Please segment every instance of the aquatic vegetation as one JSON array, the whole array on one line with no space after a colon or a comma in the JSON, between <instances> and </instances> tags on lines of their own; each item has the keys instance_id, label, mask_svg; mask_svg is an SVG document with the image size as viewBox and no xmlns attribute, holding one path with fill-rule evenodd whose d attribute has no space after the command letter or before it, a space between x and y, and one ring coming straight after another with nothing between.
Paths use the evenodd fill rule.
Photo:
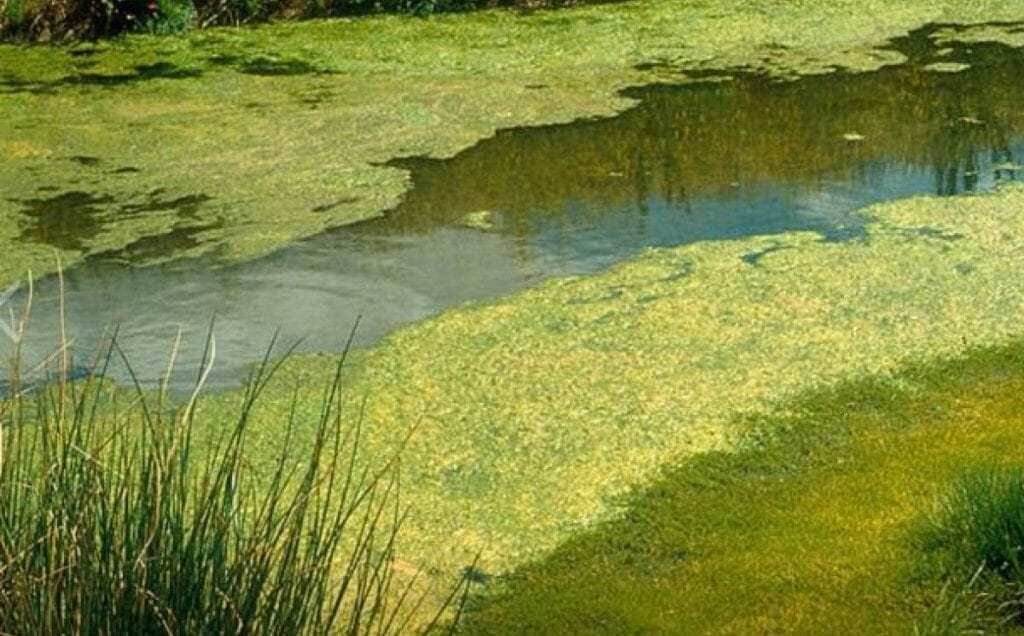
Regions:
<instances>
[{"instance_id":1,"label":"aquatic vegetation","mask_svg":"<svg viewBox=\"0 0 1024 636\"><path fill-rule=\"evenodd\" d=\"M123 266L202 248L206 236L224 225L195 221L199 209L218 202L207 192L181 196L146 193L133 201L91 205L80 231L94 237L121 216L176 215L179 228L100 254L71 273L69 326L85 354L117 316L124 344L144 382L156 383L164 370L164 345L181 324L187 334L180 357L185 366L198 364L207 320L212 313L232 329L211 385L231 389L245 376L244 363L259 359L259 344L279 325L289 337L303 337L304 351L336 350L338 327L364 316L357 342L369 345L393 329L463 302L514 292L550 276L598 272L649 247L807 230L830 240L862 239L864 219L857 210L879 201L918 194L984 191L1016 175L1003 168L1024 157L1024 57L1003 46L950 46L950 59L971 59L973 69L953 76L922 71L934 48L927 45L930 27L892 44L910 57L907 64L870 73L809 77L781 84L738 72L731 81L630 89L626 94L641 104L615 118L503 131L450 159L407 159L388 162L391 167L412 171L413 187L387 216L327 233L264 258L221 269L212 257L139 270ZM78 228L52 210L67 197L51 189L19 202L23 229L32 239L70 242ZM40 302L26 354L32 359L49 353L56 305ZM492 211L486 234L465 231L466 216ZM327 214L354 200L341 197L313 208ZM54 279L39 284L41 298L57 298ZM97 157L68 159L70 165L104 166ZM116 165L111 170L137 176L132 165ZM262 72L292 72L263 61ZM749 253L751 264L761 261L763 249Z\"/></svg>"},{"instance_id":2,"label":"aquatic vegetation","mask_svg":"<svg viewBox=\"0 0 1024 636\"><path fill-rule=\"evenodd\" d=\"M429 570L461 567L471 555L482 552L480 566L487 574L504 571L559 544L576 530L615 512L619 496L653 479L664 465L695 453L734 448L737 414L763 412L807 388L865 376L885 376L909 361L956 355L968 347L1009 341L1020 336L1024 286L1020 281L1024 187L1005 187L995 194L941 199L922 197L869 208L865 239L831 243L812 233L706 243L649 252L600 275L555 280L508 298L464 307L397 332L358 357L350 389L366 397L367 447L371 454L390 452L405 426L416 424L416 432L405 447L406 493L415 503L401 557ZM312 395L305 387L326 371L323 357L309 356L286 365L262 412L253 414L267 450L281 445L273 425L295 390L300 413ZM229 395L204 402L212 417L235 399ZM764 252L754 265L744 256Z\"/></svg>"},{"instance_id":3,"label":"aquatic vegetation","mask_svg":"<svg viewBox=\"0 0 1024 636\"><path fill-rule=\"evenodd\" d=\"M936 62L926 66L925 69L929 71L943 73L958 73L966 70L970 68L970 65L961 63L949 62Z\"/></svg>"},{"instance_id":4,"label":"aquatic vegetation","mask_svg":"<svg viewBox=\"0 0 1024 636\"><path fill-rule=\"evenodd\" d=\"M546 555L581 531L628 511L632 493L662 477L664 467L700 458L768 477L737 491L748 511L764 485L801 472L802 462L831 446L794 445L808 456L771 455L789 461L770 468L742 452L750 442L750 421L761 422L763 435L788 439L766 416L794 406L793 396L869 376L883 389L869 393L867 404L914 383L894 373L920 360L955 357L972 347L1018 341L1024 334L1024 187L950 199L919 197L864 209L858 233L835 241L815 230L643 251L638 258L591 277L564 278L488 303L463 306L397 332L374 349L358 352L346 392L358 398L337 406L339 415L367 422L362 447L369 461L401 453L405 500L413 504L405 535L394 548L399 568L411 576L446 577L461 571L474 582L500 581L496 576ZM222 263L263 254L328 228L369 219L398 204L412 181L395 158L445 159L508 127L613 116L636 104L626 88L656 82L700 82L707 76L760 76L766 91L773 81L842 71L869 71L907 60L895 39L927 23L1024 20L1019 1L779 2L726 0L709 5L670 0L579 9L571 14L494 12L417 21L394 17L213 30L178 38L133 37L64 49L0 46L0 284L31 268L48 272L56 248L72 261L111 255L132 264L214 254ZM246 461L268 471L317 454L322 436L281 422L317 422L324 412L323 385L337 369L328 355L289 359L246 412ZM759 561L752 550L714 568L776 575L782 584L799 587L802 573L794 563L828 570L814 584L841 582L839 592L857 587L900 548L891 548L892 524L907 518L907 492L880 489L868 468L877 458L895 471L887 429L870 430L861 466L865 491L900 499L890 518L871 513L878 499L850 501L860 514L848 539L879 539L869 560ZM807 494L827 498L846 482L829 472L816 486L785 491L779 511L814 504L801 522L807 533L781 536L791 556L803 557L804 539L828 538L836 554L852 545L836 538L833 525L814 524L837 511ZM860 151L884 153L887 137L915 134L852 118L846 126L828 129L831 156ZM208 424L197 435L213 436L222 422L237 422L238 392L201 399L194 412ZM931 34L955 52L957 42L1017 42L1017 27L950 28ZM941 446L919 435L905 448L926 448L933 471L922 487L966 455L965 444ZM507 184L476 184L457 194L473 209ZM984 128L991 112L950 112L947 120L970 131ZM979 446L1011 449L1014 438L1001 427ZM687 554L656 546L667 565L687 562ZM802 607L780 607L767 620L792 620ZM495 219L476 216L454 218L483 228ZM959 62L935 51L939 71ZM887 569L880 583L892 590L898 573ZM621 180L626 175L610 162L603 176ZM787 166L773 165L765 173L786 174ZM725 164L706 183L720 183Z\"/></svg>"},{"instance_id":5,"label":"aquatic vegetation","mask_svg":"<svg viewBox=\"0 0 1024 636\"><path fill-rule=\"evenodd\" d=\"M169 240L160 258L169 259L214 252L225 260L253 257L329 228L373 217L395 206L410 183L405 170L384 165L391 159L413 155L448 157L503 128L611 116L634 105L621 89L654 81L686 82L688 71L744 68L783 78L842 69L867 70L904 60L904 55L885 47L887 41L929 22L1011 21L1024 18L1020 4L1009 0L953 1L793 3L722 1L710 6L668 0L521 15L498 11L415 20L397 17L334 20L203 31L176 38L137 36L67 48L0 46L0 187L5 192L0 202L0 284L22 277L26 269L51 272L53 244L20 240L24 218L22 202L40 198L40 187L126 203L161 188L170 199L202 193L211 198L187 217L167 211L108 222L64 255L69 262L192 229L193 241L181 245ZM69 158L94 157L98 163L80 164Z\"/></svg>"},{"instance_id":6,"label":"aquatic vegetation","mask_svg":"<svg viewBox=\"0 0 1024 636\"><path fill-rule=\"evenodd\" d=\"M494 213L485 209L484 211L472 212L463 216L461 220L463 226L482 231L489 231L493 230L495 226L494 219Z\"/></svg>"}]
</instances>

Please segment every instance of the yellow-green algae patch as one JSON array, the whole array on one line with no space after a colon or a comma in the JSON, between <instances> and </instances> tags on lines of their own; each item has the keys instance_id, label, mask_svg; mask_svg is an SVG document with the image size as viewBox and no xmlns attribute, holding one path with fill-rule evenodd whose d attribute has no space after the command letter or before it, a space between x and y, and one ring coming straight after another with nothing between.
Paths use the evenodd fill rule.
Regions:
<instances>
[{"instance_id":1,"label":"yellow-green algae patch","mask_svg":"<svg viewBox=\"0 0 1024 636\"><path fill-rule=\"evenodd\" d=\"M354 406L365 398L366 451L377 458L389 454L412 427L416 430L403 454L404 498L413 509L403 543L404 559L425 568L450 568L480 550L485 571L504 570L552 547L581 525L614 512L616 496L651 479L663 465L686 455L730 446L736 416L763 411L809 387L869 375L886 375L907 361L954 355L973 345L998 343L1024 334L1024 215L1024 187L1007 187L993 194L944 199L921 197L866 209L872 219L865 240L827 242L809 232L650 251L601 275L555 280L505 299L460 308L400 331L357 358L347 390ZM298 390L300 414L313 417L327 356L292 360L271 390L272 398L259 415L258 444L277 449L292 390ZM206 400L205 409L228 410L238 397L227 395Z\"/></svg>"},{"instance_id":2,"label":"yellow-green algae patch","mask_svg":"<svg viewBox=\"0 0 1024 636\"><path fill-rule=\"evenodd\" d=\"M1024 29L1020 25L990 24L940 28L933 35L933 41L940 46L956 42L969 44L988 43L997 43L1015 47L1024 47Z\"/></svg>"},{"instance_id":3,"label":"yellow-green algae patch","mask_svg":"<svg viewBox=\"0 0 1024 636\"><path fill-rule=\"evenodd\" d=\"M1024 20L1024 5L1014 0L953 1L815 0L718 0L713 3L653 0L526 15L497 11L419 19L393 17L280 24L256 28L211 30L179 38L135 37L74 48L0 46L0 187L0 284L21 276L29 266L38 272L52 269L52 249L60 248L70 264L90 254L125 249L135 259L167 259L215 251L224 259L248 258L325 229L374 216L393 206L409 184L406 172L380 164L407 155L450 156L505 127L564 122L587 116L610 116L632 105L618 93L622 88L659 80L682 81L679 69L754 69L783 78L844 68L866 70L901 61L903 56L880 45L927 23ZM78 227L83 211L73 206L41 223L30 214L68 194L99 201L88 210L86 228ZM138 205L156 191L164 206L155 212L139 212ZM168 204L186 197L202 197L204 202L184 213Z\"/></svg>"},{"instance_id":4,"label":"yellow-green algae patch","mask_svg":"<svg viewBox=\"0 0 1024 636\"><path fill-rule=\"evenodd\" d=\"M958 73L969 69L970 65L961 63L949 62L935 62L924 67L925 71L945 73Z\"/></svg>"}]
</instances>

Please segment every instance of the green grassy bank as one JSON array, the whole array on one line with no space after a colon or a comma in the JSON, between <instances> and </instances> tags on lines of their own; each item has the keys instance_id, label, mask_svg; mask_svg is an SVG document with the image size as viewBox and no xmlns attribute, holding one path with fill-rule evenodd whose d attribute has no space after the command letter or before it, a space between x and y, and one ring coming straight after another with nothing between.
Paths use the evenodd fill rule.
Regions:
<instances>
[{"instance_id":1,"label":"green grassy bank","mask_svg":"<svg viewBox=\"0 0 1024 636\"><path fill-rule=\"evenodd\" d=\"M960 475L987 466L1024 466L1024 344L976 350L961 358L909 368L893 378L852 381L827 390L811 392L787 404L787 414L748 419L752 433L737 452L706 454L667 470L655 484L638 492L620 518L573 538L544 560L524 568L500 586L505 592L469 615L468 633L815 633L910 634L942 596L943 574L916 539L940 499Z\"/></svg>"},{"instance_id":2,"label":"green grassy bank","mask_svg":"<svg viewBox=\"0 0 1024 636\"><path fill-rule=\"evenodd\" d=\"M897 52L880 48L891 38L931 22L983 23L1024 19L1024 8L1016 1L801 2L718 0L711 2L656 0L526 15L495 11L421 19L391 16L217 29L176 37L135 36L69 48L0 45L0 215L0 285L21 277L29 267L40 273L52 270L52 250L60 249L70 264L98 254L137 263L211 253L224 260L253 257L328 228L378 215L395 205L410 183L406 171L382 164L401 155L450 156L503 128L613 115L630 106L621 88L656 81L685 81L681 69L749 68L784 78L839 69L870 69L903 59ZM1020 32L988 27L936 34L961 39L997 39L1021 44Z\"/></svg>"}]
</instances>

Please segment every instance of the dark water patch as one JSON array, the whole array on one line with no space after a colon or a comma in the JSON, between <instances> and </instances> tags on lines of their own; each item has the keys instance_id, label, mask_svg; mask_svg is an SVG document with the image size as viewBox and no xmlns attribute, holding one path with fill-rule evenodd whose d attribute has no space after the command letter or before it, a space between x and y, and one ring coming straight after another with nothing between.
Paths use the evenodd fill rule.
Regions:
<instances>
[{"instance_id":1,"label":"dark water patch","mask_svg":"<svg viewBox=\"0 0 1024 636\"><path fill-rule=\"evenodd\" d=\"M389 164L412 171L414 186L400 206L385 218L363 225L367 232L425 233L481 210L491 211L500 231L524 239L557 231L560 241L581 244L590 231L602 250L609 241L620 251L633 239L642 247L803 229L815 231L834 241L858 237L863 223L854 210L874 202L917 193L948 195L990 188L996 181L1015 180L1016 173L999 168L1018 159L1024 92L1016 78L1024 74L1021 52L995 45L950 46L972 62L972 69L956 76L924 72L925 54L917 62L863 74L840 73L784 82L732 70L733 81L683 86L656 86L626 91L641 105L613 119L502 132L451 160L403 159ZM933 47L934 25L906 39ZM729 201L732 211L714 209Z\"/></svg>"},{"instance_id":2,"label":"dark water patch","mask_svg":"<svg viewBox=\"0 0 1024 636\"><path fill-rule=\"evenodd\" d=\"M24 93L40 95L54 93L63 88L76 86L116 88L158 79L188 79L202 76L201 69L183 67L167 62L159 62L151 64L142 64L134 66L131 72L110 74L106 73L78 72L56 80L44 81L31 81L21 79L9 74L0 74L0 94L13 94Z\"/></svg>"},{"instance_id":3,"label":"dark water patch","mask_svg":"<svg viewBox=\"0 0 1024 636\"><path fill-rule=\"evenodd\" d=\"M101 160L99 158L90 156L80 156L72 156L67 159L70 161L76 163L80 165L90 167L94 167L100 164Z\"/></svg>"},{"instance_id":4,"label":"dark water patch","mask_svg":"<svg viewBox=\"0 0 1024 636\"><path fill-rule=\"evenodd\" d=\"M182 216L194 216L201 205L213 200L213 197L203 194L192 194L165 200L159 197L165 192L162 188L149 193L146 201L138 203L127 203L120 206L121 213L128 215L135 215L144 213L165 212L175 212Z\"/></svg>"},{"instance_id":5,"label":"dark water patch","mask_svg":"<svg viewBox=\"0 0 1024 636\"><path fill-rule=\"evenodd\" d=\"M311 211L321 213L333 210L343 205L354 203L360 201L359 197L344 197L330 203L317 206L311 208Z\"/></svg>"},{"instance_id":6,"label":"dark water patch","mask_svg":"<svg viewBox=\"0 0 1024 636\"><path fill-rule=\"evenodd\" d=\"M772 254L788 250L795 249L793 246L781 244L775 244L756 251L745 254L741 258L744 263L756 267L760 266L761 260Z\"/></svg>"},{"instance_id":7,"label":"dark water patch","mask_svg":"<svg viewBox=\"0 0 1024 636\"><path fill-rule=\"evenodd\" d=\"M30 199L9 199L22 206L21 212L30 222L23 228L19 238L25 241L49 245L62 250L73 251L83 250L86 240L96 237L102 230L103 224L99 217L106 211L106 206L114 203L113 197L80 191L69 191L49 197Z\"/></svg>"},{"instance_id":8,"label":"dark water patch","mask_svg":"<svg viewBox=\"0 0 1024 636\"><path fill-rule=\"evenodd\" d=\"M81 73L59 80L59 85L80 86L117 87L147 81L162 79L188 79L200 77L203 73L199 69L183 67L167 62L159 62L151 64L135 65L132 72L119 74Z\"/></svg>"},{"instance_id":9,"label":"dark water patch","mask_svg":"<svg viewBox=\"0 0 1024 636\"><path fill-rule=\"evenodd\" d=\"M31 94L42 94L51 93L56 89L49 83L25 80L21 79L10 74L0 73L0 94L13 95L24 93Z\"/></svg>"},{"instance_id":10,"label":"dark water patch","mask_svg":"<svg viewBox=\"0 0 1024 636\"><path fill-rule=\"evenodd\" d=\"M143 172L138 167L129 166L114 169L113 174L121 175L136 174Z\"/></svg>"},{"instance_id":11,"label":"dark water patch","mask_svg":"<svg viewBox=\"0 0 1024 636\"><path fill-rule=\"evenodd\" d=\"M252 75L267 76L331 75L336 72L326 67L320 66L304 60L293 58L278 58L274 56L261 54L251 55L219 54L207 58L207 63L214 66L231 68L241 73Z\"/></svg>"},{"instance_id":12,"label":"dark water patch","mask_svg":"<svg viewBox=\"0 0 1024 636\"><path fill-rule=\"evenodd\" d=\"M933 27L892 44L909 58L908 63L861 74L842 72L782 82L737 69L709 72L697 84L648 86L625 92L640 104L615 118L503 131L448 160L405 158L388 164L411 171L413 186L399 206L381 218L333 231L256 261L223 268L203 259L146 268L129 268L124 263L167 258L200 246L208 225L188 216L210 201L205 195L171 196L159 188L140 200L118 204L115 214L176 212L183 220L163 236L147 238L68 273L70 320L80 342L89 342L113 321L122 323L122 342L145 381L154 381L162 375L168 348L180 324L189 338L180 358L183 369L193 370L200 359L207 320L216 313L220 326L213 386L233 386L278 326L286 339L304 337L303 350L335 350L357 315L363 317L357 343L370 344L398 327L468 301L508 294L548 277L595 272L653 247L801 231L815 233L826 241L864 240L867 222L861 210L875 203L924 194L944 196L988 190L1023 173L1015 168L1024 162L1024 59L1022 52L998 44L944 45L943 59L971 64L960 74L934 73L925 68L938 56ZM910 241L954 241L958 237L932 228L886 228ZM771 249L743 259L753 266L770 264ZM53 288L39 285L39 304L55 303ZM323 212L351 201L343 193L316 209ZM32 338L36 350L51 340L45 326ZM273 231L274 220L238 231ZM692 270L683 266L670 280L684 279ZM222 63L239 66L252 57L239 57Z\"/></svg>"},{"instance_id":13,"label":"dark water patch","mask_svg":"<svg viewBox=\"0 0 1024 636\"><path fill-rule=\"evenodd\" d=\"M182 224L165 233L143 237L122 248L98 253L92 258L96 261L116 262L121 263L152 262L165 258L169 254L179 253L191 250L202 245L201 235L205 232L221 229L224 223L220 221L200 224Z\"/></svg>"},{"instance_id":14,"label":"dark water patch","mask_svg":"<svg viewBox=\"0 0 1024 636\"><path fill-rule=\"evenodd\" d=\"M283 60L264 57L257 57L240 66L239 70L243 73L252 75L273 76L318 75L329 72L317 66L301 60Z\"/></svg>"},{"instance_id":15,"label":"dark water patch","mask_svg":"<svg viewBox=\"0 0 1024 636\"><path fill-rule=\"evenodd\" d=\"M992 47L1003 49L1003 45L991 42L959 43L950 43L948 51L935 46L934 39L939 32L948 32L963 33L982 28L990 27L1012 33L1024 31L1024 24L1019 22L997 21L989 21L966 25L954 23L933 23L912 31L906 36L894 38L885 49L896 51L906 56L912 65L923 65L935 60L940 53L943 60L964 61L970 59L976 47Z\"/></svg>"},{"instance_id":16,"label":"dark water patch","mask_svg":"<svg viewBox=\"0 0 1024 636\"><path fill-rule=\"evenodd\" d=\"M206 194L192 194L168 199L163 197L164 190L157 189L137 201L120 201L111 195L79 191L68 191L51 196L26 199L8 199L19 206L26 221L19 239L51 246L58 249L72 251L82 251L88 248L89 241L99 235L108 226L118 221L146 214L172 212L183 219L191 219L197 215L199 207L214 199ZM39 191L53 191L52 187L43 187Z\"/></svg>"}]
</instances>

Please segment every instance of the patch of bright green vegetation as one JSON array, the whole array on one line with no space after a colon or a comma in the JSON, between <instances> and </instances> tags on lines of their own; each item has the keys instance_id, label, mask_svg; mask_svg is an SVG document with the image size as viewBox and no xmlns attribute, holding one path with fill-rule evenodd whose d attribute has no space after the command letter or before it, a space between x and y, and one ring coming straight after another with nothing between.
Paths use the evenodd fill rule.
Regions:
<instances>
[{"instance_id":1,"label":"patch of bright green vegetation","mask_svg":"<svg viewBox=\"0 0 1024 636\"><path fill-rule=\"evenodd\" d=\"M955 42L964 43L1000 43L1016 47L1024 46L1024 30L1017 26L1010 26L995 24L979 24L971 26L952 26L941 29L936 34L935 40L938 45Z\"/></svg>"},{"instance_id":2,"label":"patch of bright green vegetation","mask_svg":"<svg viewBox=\"0 0 1024 636\"><path fill-rule=\"evenodd\" d=\"M414 427L403 454L403 495L413 508L400 549L402 558L427 570L460 568L481 551L480 569L491 574L507 570L558 545L576 531L616 512L625 493L654 479L663 466L699 452L732 449L742 431L734 424L739 416L767 412L807 389L867 376L883 377L909 362L959 354L969 347L1010 341L1023 335L1024 282L1019 275L1024 259L1024 187L1006 187L995 194L944 199L923 197L872 207L865 239L830 243L811 233L704 243L651 252L600 275L555 280L506 299L460 308L400 331L357 358L346 387L354 408L364 413L367 454L389 457ZM316 406L318 378L331 369L327 356L311 356L287 363L255 418L253 462L283 445L279 423L290 410L294 396L299 416ZM230 394L207 399L200 408L228 415L238 398ZM301 449L301 434L291 444Z\"/></svg>"},{"instance_id":3,"label":"patch of bright green vegetation","mask_svg":"<svg viewBox=\"0 0 1024 636\"><path fill-rule=\"evenodd\" d=\"M943 499L932 527L926 532L925 543L932 549L947 552L957 566L970 572L979 567L1012 578L1024 575L1024 475L1021 470L997 470L987 467L964 475Z\"/></svg>"},{"instance_id":4,"label":"patch of bright green vegetation","mask_svg":"<svg viewBox=\"0 0 1024 636\"><path fill-rule=\"evenodd\" d=\"M934 72L947 73L958 73L966 70L970 68L970 65L961 63L943 62L936 62L926 66L925 70Z\"/></svg>"},{"instance_id":5,"label":"patch of bright green vegetation","mask_svg":"<svg viewBox=\"0 0 1024 636\"><path fill-rule=\"evenodd\" d=\"M524 568L495 588L504 591L469 614L467 633L912 633L915 625L925 633L962 633L938 629L959 623L968 628L993 617L973 613L984 608L964 598L954 613L953 595L940 579L922 575L934 557L918 548L915 529L966 468L1020 464L1024 433L1024 344L1000 348L979 350L945 362L913 366L896 376L848 382L831 389L811 392L786 405L786 413L747 420L750 433L737 451L698 456L669 469L655 483L634 495L620 517L571 539L548 558ZM959 498L950 537L958 546L970 543L962 587L991 548L999 554L990 565L1007 556L1001 534L1005 515L1020 521L1020 483L1017 479L1013 515L1007 515L998 482L972 482L969 499ZM981 524L992 536L984 535L960 522ZM932 607L945 599L944 614L938 616Z\"/></svg>"},{"instance_id":6,"label":"patch of bright green vegetation","mask_svg":"<svg viewBox=\"0 0 1024 636\"><path fill-rule=\"evenodd\" d=\"M450 156L504 127L563 122L586 116L610 116L632 105L619 89L654 81L684 81L679 69L751 68L781 77L830 72L836 67L865 70L900 61L902 56L880 45L928 22L968 22L1024 19L1024 8L1014 0L972 2L916 0L896 4L882 0L826 2L658 0L522 15L498 11L420 19L384 17L270 25L253 29L215 29L177 38L137 36L71 48L0 46L0 245L0 284L22 276L27 268L50 272L54 247L62 250L69 265L91 254L108 253L137 263L213 252L227 260L255 256L330 227L366 219L394 206L408 185L407 172L380 164L401 155Z\"/></svg>"},{"instance_id":7,"label":"patch of bright green vegetation","mask_svg":"<svg viewBox=\"0 0 1024 636\"><path fill-rule=\"evenodd\" d=\"M494 215L491 211L483 210L485 211L472 212L467 214L462 217L461 222L463 226L482 231L489 231L493 230L495 226L494 219Z\"/></svg>"}]
</instances>

